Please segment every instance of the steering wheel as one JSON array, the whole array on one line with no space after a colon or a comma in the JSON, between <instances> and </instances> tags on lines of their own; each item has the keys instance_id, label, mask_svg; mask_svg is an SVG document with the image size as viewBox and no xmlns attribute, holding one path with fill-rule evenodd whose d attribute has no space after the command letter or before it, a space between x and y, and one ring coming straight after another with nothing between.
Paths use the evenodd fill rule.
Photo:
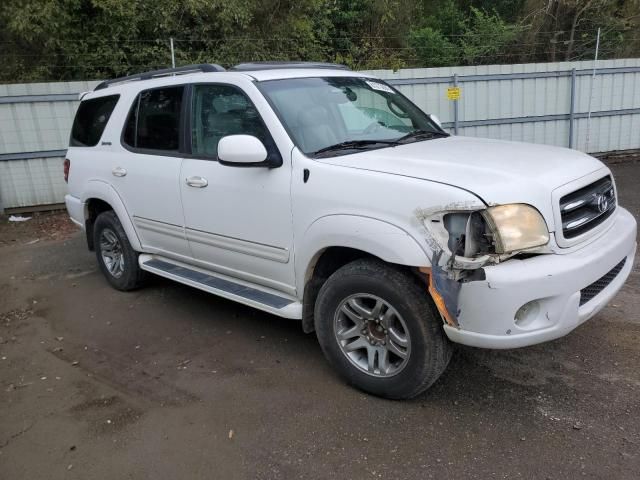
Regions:
<instances>
[{"instance_id":1,"label":"steering wheel","mask_svg":"<svg viewBox=\"0 0 640 480\"><path fill-rule=\"evenodd\" d=\"M365 134L370 134L380 130L380 129L382 125L379 121L374 121L365 128L363 132Z\"/></svg>"}]
</instances>

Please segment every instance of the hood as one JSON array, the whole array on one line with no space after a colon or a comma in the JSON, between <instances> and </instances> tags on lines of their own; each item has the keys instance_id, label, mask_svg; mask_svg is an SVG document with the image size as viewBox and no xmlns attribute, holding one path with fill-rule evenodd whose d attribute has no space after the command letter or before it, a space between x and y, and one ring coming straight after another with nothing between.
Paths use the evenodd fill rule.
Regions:
<instances>
[{"instance_id":1,"label":"hood","mask_svg":"<svg viewBox=\"0 0 640 480\"><path fill-rule=\"evenodd\" d=\"M525 203L533 205L544 215L549 227L553 229L552 191L561 186L576 180L597 170L606 168L600 161L579 151L545 145L456 136L417 142L398 146L319 160L325 163L423 179L452 185L470 191L482 199L486 204Z\"/></svg>"}]
</instances>

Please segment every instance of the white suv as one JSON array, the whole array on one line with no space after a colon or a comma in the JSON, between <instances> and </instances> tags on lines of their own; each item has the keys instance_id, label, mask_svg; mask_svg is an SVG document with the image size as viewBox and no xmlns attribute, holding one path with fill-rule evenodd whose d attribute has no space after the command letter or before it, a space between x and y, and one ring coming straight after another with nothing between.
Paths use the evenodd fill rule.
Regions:
<instances>
[{"instance_id":1,"label":"white suv","mask_svg":"<svg viewBox=\"0 0 640 480\"><path fill-rule=\"evenodd\" d=\"M391 398L409 398L423 391L439 377L451 358L452 342L484 348L515 348L561 337L602 309L622 286L632 268L636 245L636 222L628 211L618 206L614 180L609 169L596 159L577 151L547 146L451 136L442 130L436 117L426 114L385 82L334 64L241 64L227 71L216 65L195 65L106 81L83 96L74 122L64 170L70 189L65 201L71 218L86 230L88 243L110 285L121 290L135 289L150 272L280 316L300 320L305 333L315 331L327 359L350 383L368 392Z\"/></svg>"}]
</instances>

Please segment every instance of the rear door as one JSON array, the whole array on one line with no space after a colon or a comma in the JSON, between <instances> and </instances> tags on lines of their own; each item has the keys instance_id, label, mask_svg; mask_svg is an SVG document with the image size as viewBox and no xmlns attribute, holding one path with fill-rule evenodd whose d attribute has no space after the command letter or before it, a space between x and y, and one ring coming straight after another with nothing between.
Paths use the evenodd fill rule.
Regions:
<instances>
[{"instance_id":1,"label":"rear door","mask_svg":"<svg viewBox=\"0 0 640 480\"><path fill-rule=\"evenodd\" d=\"M182 111L186 87L182 85L173 85L141 91L132 101L122 134L119 152L111 157L111 182L123 201L132 220L145 251L161 254L178 259L187 259L191 256L184 232L183 215L178 182L182 159L181 151L183 118Z\"/></svg>"}]
</instances>

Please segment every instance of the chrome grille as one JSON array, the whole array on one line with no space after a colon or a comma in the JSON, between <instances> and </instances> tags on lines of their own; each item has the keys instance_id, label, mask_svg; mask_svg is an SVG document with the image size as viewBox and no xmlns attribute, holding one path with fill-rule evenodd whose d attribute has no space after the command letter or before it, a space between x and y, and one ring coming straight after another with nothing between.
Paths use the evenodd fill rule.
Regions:
<instances>
[{"instance_id":1,"label":"chrome grille","mask_svg":"<svg viewBox=\"0 0 640 480\"><path fill-rule=\"evenodd\" d=\"M616 207L616 201L612 178L608 176L565 196L560 199L560 210L562 222L563 234L566 239L574 238L586 232L600 224L613 213Z\"/></svg>"},{"instance_id":2,"label":"chrome grille","mask_svg":"<svg viewBox=\"0 0 640 480\"><path fill-rule=\"evenodd\" d=\"M592 299L608 286L622 270L626 262L626 258L625 258L611 270L599 279L597 280L580 291L580 299L579 306L583 305Z\"/></svg>"}]
</instances>

